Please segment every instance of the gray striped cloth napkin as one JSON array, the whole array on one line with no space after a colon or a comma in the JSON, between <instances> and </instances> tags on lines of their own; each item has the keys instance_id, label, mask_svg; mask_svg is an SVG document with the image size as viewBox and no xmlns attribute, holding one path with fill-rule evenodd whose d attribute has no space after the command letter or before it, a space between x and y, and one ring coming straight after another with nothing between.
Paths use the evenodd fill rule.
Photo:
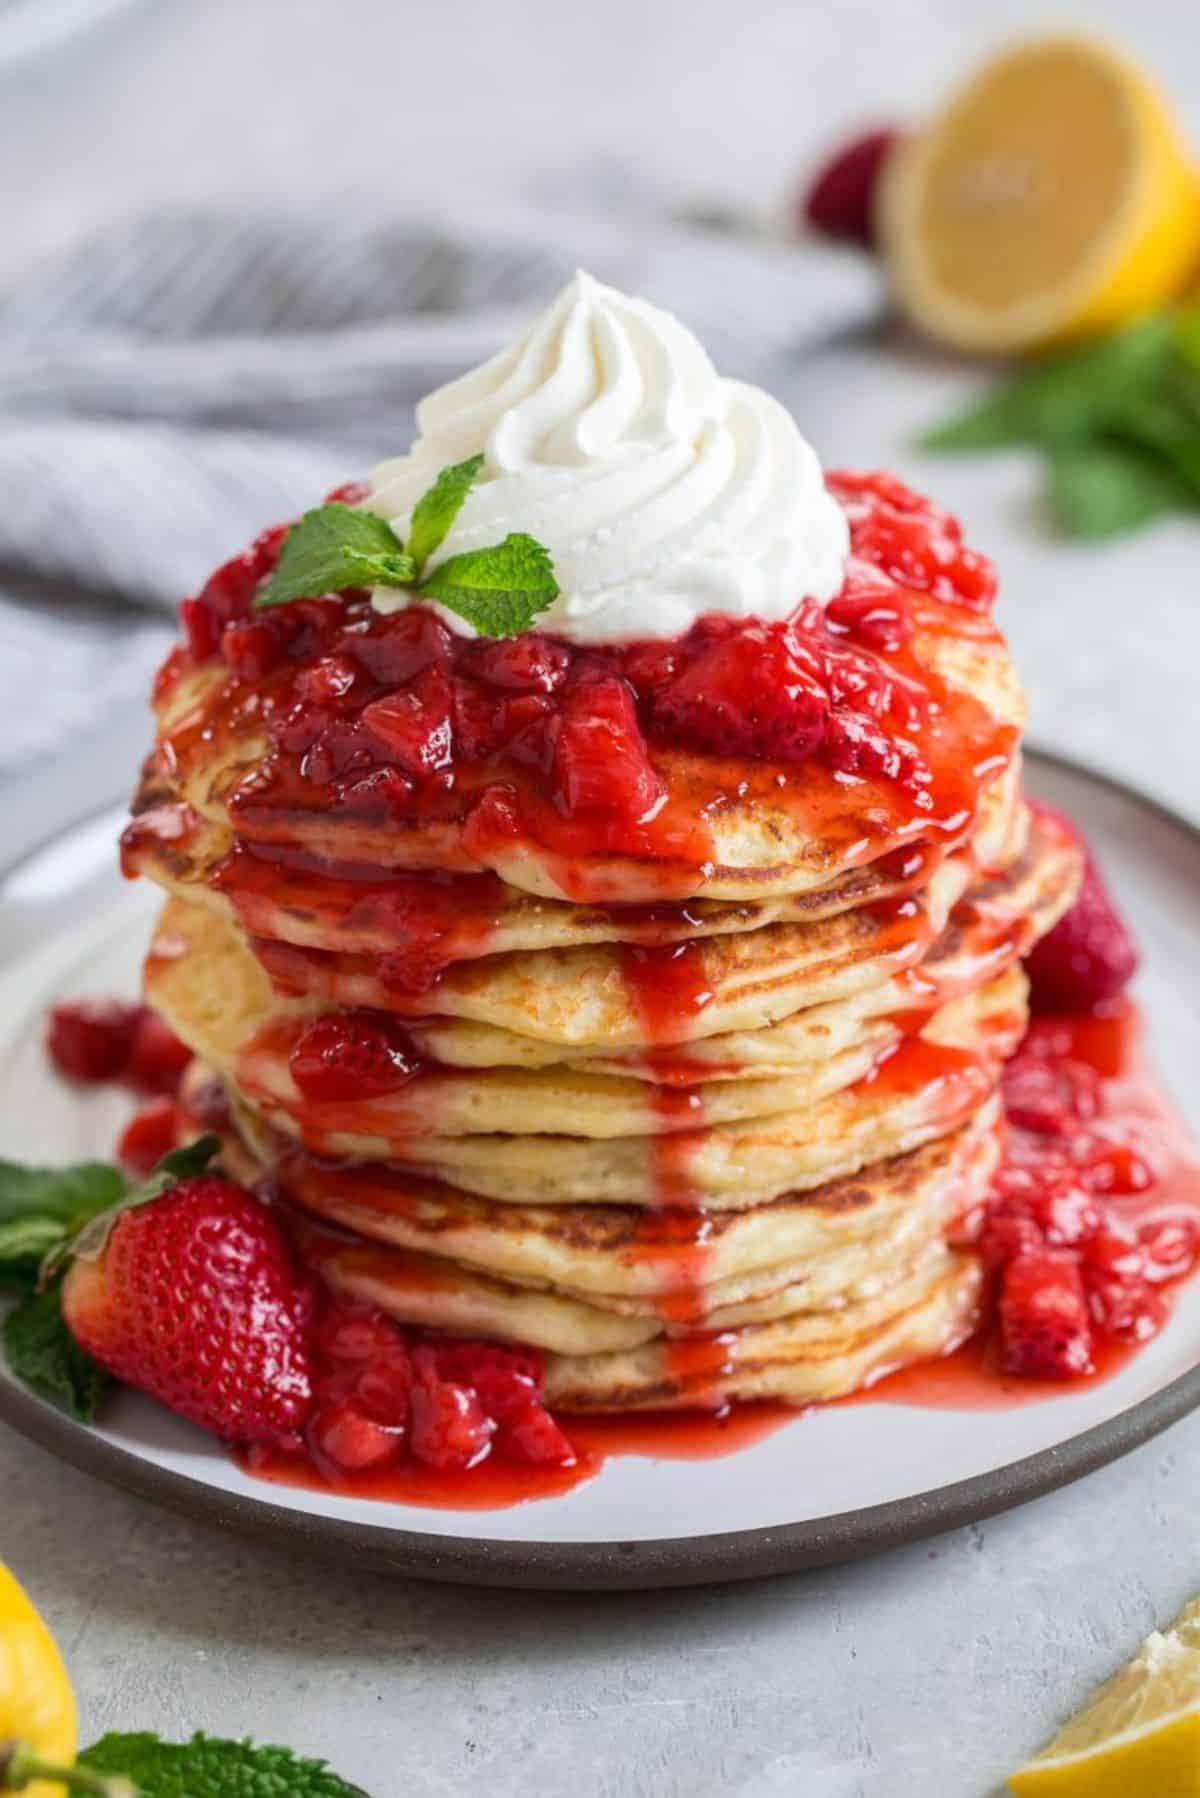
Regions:
<instances>
[{"instance_id":1,"label":"gray striped cloth napkin","mask_svg":"<svg viewBox=\"0 0 1200 1798\"><path fill-rule=\"evenodd\" d=\"M0 632L0 773L55 748L120 705L140 703L170 631L164 615L216 565L268 523L288 517L412 439L414 403L431 388L496 351L580 266L675 310L693 326L726 373L764 379L772 362L870 319L879 304L873 272L849 254L693 230L644 218L553 221L516 214L438 226L353 216L169 214L140 219L33 275L0 300Z\"/></svg>"}]
</instances>

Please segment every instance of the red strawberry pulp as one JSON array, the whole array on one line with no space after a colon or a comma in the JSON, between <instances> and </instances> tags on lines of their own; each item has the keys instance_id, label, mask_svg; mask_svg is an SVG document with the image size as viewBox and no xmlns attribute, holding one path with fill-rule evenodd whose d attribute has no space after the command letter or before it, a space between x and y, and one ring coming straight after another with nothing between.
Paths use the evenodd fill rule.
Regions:
<instances>
[{"instance_id":1,"label":"red strawberry pulp","mask_svg":"<svg viewBox=\"0 0 1200 1798\"><path fill-rule=\"evenodd\" d=\"M1007 1153L988 1205L961 1223L962 1238L980 1250L990 1267L991 1298L984 1327L955 1353L939 1361L908 1367L845 1403L872 1399L962 1409L993 1408L1031 1402L1113 1376L1165 1324L1174 1285L1193 1270L1200 1247L1200 1150L1165 1097L1144 1053L1142 1020L1127 997L1096 1013L1038 1017L1008 1072L1006 1090L1027 1095L1030 1066L1047 1068L1056 1100L1022 1113L1031 1129L1010 1117ZM1046 1284L1081 1291L1088 1320L1086 1338L1060 1330L1061 1362L1040 1363L1037 1341L1022 1329L1021 1306L1036 1289L1031 1275L1047 1255ZM1057 1309L1060 1322L1070 1305Z\"/></svg>"},{"instance_id":2,"label":"red strawberry pulp","mask_svg":"<svg viewBox=\"0 0 1200 1798\"><path fill-rule=\"evenodd\" d=\"M317 908L347 899L346 881L365 883L354 903L395 922L397 955L413 955L419 973L484 949L492 888L445 884L522 856L538 861L565 894L587 904L675 902L694 890L713 860L712 819L727 805L763 802L790 813L803 833L838 846L851 866L917 841L943 845L967 835L984 789L1011 760L1017 733L931 670L929 644L999 645L988 613L995 586L990 565L963 545L955 521L887 476L846 474L829 478L850 525L852 550L843 591L825 608L802 598L786 623L704 617L679 641L580 647L537 633L499 642L458 638L421 606L382 617L357 590L253 613L253 599L279 551L275 532L219 571L184 611L185 645L173 653L158 685L165 700L186 675L196 696L163 734L149 768L179 781L223 743L255 737L265 753L229 797L238 849L216 875L254 934L286 891ZM125 838L126 871L133 873L152 838L163 848L189 826L170 805L135 819ZM447 831L439 876L394 867L407 823ZM315 835L336 845L337 862L304 862ZM615 854L633 862L614 874L602 859ZM313 890L326 879L336 884L323 901Z\"/></svg>"}]
</instances>

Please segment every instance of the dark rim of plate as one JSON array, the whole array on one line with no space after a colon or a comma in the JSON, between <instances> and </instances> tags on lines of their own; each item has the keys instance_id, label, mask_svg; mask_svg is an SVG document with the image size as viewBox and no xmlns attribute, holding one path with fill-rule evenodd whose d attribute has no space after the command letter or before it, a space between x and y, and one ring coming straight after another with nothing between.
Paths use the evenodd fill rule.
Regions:
<instances>
[{"instance_id":1,"label":"dark rim of plate","mask_svg":"<svg viewBox=\"0 0 1200 1798\"><path fill-rule=\"evenodd\" d=\"M159 1466L80 1425L0 1370L0 1418L30 1439L85 1472L185 1515L345 1565L446 1582L556 1590L651 1589L758 1578L835 1564L905 1545L986 1517L1052 1491L1120 1458L1200 1406L1200 1365L1121 1413L1070 1438L995 1469L918 1495L798 1523L677 1538L597 1542L511 1541L419 1531L328 1517L235 1493ZM1174 810L1114 777L1090 769L1070 758L1029 746L1026 758L1096 786L1149 811L1200 848L1200 829ZM109 807L71 816L60 798L61 823L0 870L4 879L63 834Z\"/></svg>"}]
</instances>

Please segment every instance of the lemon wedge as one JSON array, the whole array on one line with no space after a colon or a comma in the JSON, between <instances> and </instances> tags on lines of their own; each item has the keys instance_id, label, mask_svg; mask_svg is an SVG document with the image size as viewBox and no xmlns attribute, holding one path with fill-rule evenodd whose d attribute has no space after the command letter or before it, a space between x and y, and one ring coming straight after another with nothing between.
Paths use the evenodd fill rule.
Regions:
<instances>
[{"instance_id":1,"label":"lemon wedge","mask_svg":"<svg viewBox=\"0 0 1200 1798\"><path fill-rule=\"evenodd\" d=\"M0 1562L0 1740L21 1740L41 1758L65 1767L74 1763L77 1741L77 1725L75 1703L68 1675L49 1629L10 1570ZM29 1798L55 1798L65 1790L59 1783L38 1780L24 1788Z\"/></svg>"},{"instance_id":2,"label":"lemon wedge","mask_svg":"<svg viewBox=\"0 0 1200 1798\"><path fill-rule=\"evenodd\" d=\"M950 346L985 352L1031 351L1112 329L1177 295L1200 260L1200 181L1164 101L1139 67L1108 46L1083 36L1057 35L1028 40L986 62L925 129L901 143L883 166L877 214L880 239L900 306L921 329Z\"/></svg>"},{"instance_id":3,"label":"lemon wedge","mask_svg":"<svg viewBox=\"0 0 1200 1798\"><path fill-rule=\"evenodd\" d=\"M1068 1722L1045 1750L1010 1777L1009 1785L1018 1798L1200 1798L1200 1598L1187 1605L1168 1631L1152 1633L1134 1659L1096 1692L1084 1709Z\"/></svg>"}]
</instances>

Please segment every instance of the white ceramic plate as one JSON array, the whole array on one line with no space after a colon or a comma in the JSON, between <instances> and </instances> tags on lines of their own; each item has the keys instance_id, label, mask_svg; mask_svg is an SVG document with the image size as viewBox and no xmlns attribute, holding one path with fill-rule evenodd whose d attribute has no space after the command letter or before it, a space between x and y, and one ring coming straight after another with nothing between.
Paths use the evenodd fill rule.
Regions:
<instances>
[{"instance_id":1,"label":"white ceramic plate","mask_svg":"<svg viewBox=\"0 0 1200 1798\"><path fill-rule=\"evenodd\" d=\"M107 1411L102 1429L80 1427L0 1371L0 1416L81 1468L194 1515L364 1565L452 1580L575 1588L690 1583L757 1575L845 1559L988 1515L1080 1476L1126 1452L1200 1403L1200 1279L1184 1290L1165 1331L1109 1382L1006 1410L950 1411L889 1402L816 1411L727 1458L701 1461L615 1456L593 1481L567 1495L489 1513L422 1509L264 1485L243 1474L210 1439L137 1395L123 1394ZM5 1156L49 1162L107 1153L129 1105L120 1094L70 1092L47 1072L41 1048L41 1016L52 997L133 990L157 895L147 885L124 886L114 869L114 842L124 812L117 805L72 822L71 782L46 782L42 847L20 859L0 880L0 1066ZM1030 758L1030 786L1076 815L1087 829L1137 930L1146 958L1139 989L1159 1066L1186 1116L1200 1117L1200 1018L1196 1006L1196 893L1200 886L1200 833L1135 794L1036 754Z\"/></svg>"}]
</instances>

